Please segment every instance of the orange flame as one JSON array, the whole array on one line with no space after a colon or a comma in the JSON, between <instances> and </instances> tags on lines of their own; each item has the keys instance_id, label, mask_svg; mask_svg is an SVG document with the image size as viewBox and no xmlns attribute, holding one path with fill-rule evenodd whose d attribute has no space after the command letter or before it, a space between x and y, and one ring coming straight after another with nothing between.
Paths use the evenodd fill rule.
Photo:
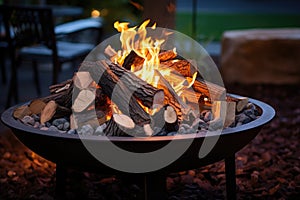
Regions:
<instances>
[{"instance_id":1,"label":"orange flame","mask_svg":"<svg viewBox=\"0 0 300 200\"><path fill-rule=\"evenodd\" d=\"M122 45L122 51L117 52L118 55L115 61L116 62L122 65L127 55L132 51L133 51L139 56L144 59L144 61L142 69L136 73L137 76L151 84L153 84L155 78L154 75L154 70L159 68L160 62L158 56L162 45L165 41L164 39L158 40L159 39L154 40L150 37L147 37L147 32L146 28L150 21L151 20L145 20L138 28L134 27L130 28L128 27L129 23L125 22L121 23L117 21L114 23L114 27L121 33L120 38ZM150 28L152 29L156 29L156 23ZM132 67L132 71L134 70Z\"/></svg>"},{"instance_id":2,"label":"orange flame","mask_svg":"<svg viewBox=\"0 0 300 200\"><path fill-rule=\"evenodd\" d=\"M197 72L193 76L193 81L189 82L183 77L176 79L173 78L172 69L166 67L160 66L159 53L160 53L162 44L165 42L165 39L154 39L147 36L147 30L146 28L150 21L149 19L142 23L139 27L129 27L129 23L125 22L121 23L117 20L114 24L114 26L120 33L120 39L122 46L122 50L118 51L116 56L113 56L113 62L117 63L122 65L127 55L132 51L133 51L139 56L144 59L143 65L141 69L137 71L136 70L134 65L131 66L131 70L139 77L143 80L156 87L159 81L159 77L155 76L155 71L159 71L159 72L171 85L177 94L183 98L183 93L185 89L190 88L193 84L196 78ZM167 31L164 36L165 37L173 33ZM156 23L150 29L156 29ZM176 47L172 50L176 55Z\"/></svg>"}]
</instances>

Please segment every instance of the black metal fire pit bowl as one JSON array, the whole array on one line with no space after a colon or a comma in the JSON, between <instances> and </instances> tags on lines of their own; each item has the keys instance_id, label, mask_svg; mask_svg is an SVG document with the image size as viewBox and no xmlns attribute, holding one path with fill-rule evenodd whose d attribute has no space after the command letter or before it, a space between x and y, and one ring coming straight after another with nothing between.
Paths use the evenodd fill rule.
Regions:
<instances>
[{"instance_id":1,"label":"black metal fire pit bowl","mask_svg":"<svg viewBox=\"0 0 300 200\"><path fill-rule=\"evenodd\" d=\"M256 105L261 115L259 118L249 123L233 128L224 129L216 144L210 153L205 157L200 159L198 154L205 137L216 137L215 135L205 136L192 136L188 135L168 136L161 136L144 138L122 137L111 137L110 140L121 148L134 152L143 152L161 148L173 139L179 145L185 140L194 140L182 156L165 168L153 172L140 174L134 173L122 173L103 164L91 155L85 147L78 135L72 135L40 130L23 124L19 121L14 119L12 115L16 106L9 108L2 114L1 119L4 124L10 128L18 139L31 150L48 160L56 163L57 170L56 192L58 196L64 195L64 186L67 168L96 172L102 174L111 174L125 176L130 176L130 179L138 180L144 183L145 199L163 199L166 192L166 177L169 173L198 168L225 159L226 187L227 199L236 199L235 153L249 143L259 132L263 126L272 120L275 115L275 110L266 103L250 98L249 101ZM96 145L105 145L108 141L98 136L86 136L86 141Z\"/></svg>"}]
</instances>

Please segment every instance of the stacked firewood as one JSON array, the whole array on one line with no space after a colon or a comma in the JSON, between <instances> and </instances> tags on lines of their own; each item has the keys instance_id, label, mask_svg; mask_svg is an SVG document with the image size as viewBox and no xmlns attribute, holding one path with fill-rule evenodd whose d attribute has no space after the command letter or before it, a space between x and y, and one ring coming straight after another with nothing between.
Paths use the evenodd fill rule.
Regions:
<instances>
[{"instance_id":1,"label":"stacked firewood","mask_svg":"<svg viewBox=\"0 0 300 200\"><path fill-rule=\"evenodd\" d=\"M20 106L14 112L14 117L21 120L26 116L38 116L39 128L44 127L54 120L60 118L64 118L68 120L70 125L69 130L86 130L86 127L92 127L93 130L101 130L90 132L108 136L152 136L163 131L165 134L177 132L182 123L187 123L192 124L199 123L199 119L202 111L210 111L212 115L210 121L214 122L222 120L222 127L232 126L235 122L236 115L244 110L248 106L248 97L238 98L226 95L226 91L224 87L205 81L200 76L193 77L197 69L192 65L190 61L180 58L172 51L166 51L159 53L159 57L162 69L166 68L173 69L171 78L182 80L182 84L192 86L184 91L184 99L177 94L167 79L157 70L153 71L159 79L155 87L138 77L135 73L140 70L143 66L144 59L140 57L132 50L125 59L122 65L114 63L109 60L89 61L85 61L80 65L80 70L74 74L73 78L58 84L50 86L50 95L32 101L27 105ZM113 60L114 54L110 54L111 61ZM199 126L196 124L196 133Z\"/></svg>"}]
</instances>

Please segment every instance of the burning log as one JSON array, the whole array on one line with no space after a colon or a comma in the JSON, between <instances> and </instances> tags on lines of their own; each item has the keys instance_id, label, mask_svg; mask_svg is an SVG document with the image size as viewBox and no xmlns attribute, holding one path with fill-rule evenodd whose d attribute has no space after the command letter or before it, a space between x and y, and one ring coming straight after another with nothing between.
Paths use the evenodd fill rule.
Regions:
<instances>
[{"instance_id":1,"label":"burning log","mask_svg":"<svg viewBox=\"0 0 300 200\"><path fill-rule=\"evenodd\" d=\"M198 108L199 106L198 107L199 102L199 98L203 95L200 93L195 91L191 88L188 88L184 90L184 97L187 103L195 105L197 105ZM190 104L189 106L191 106Z\"/></svg>"},{"instance_id":2,"label":"burning log","mask_svg":"<svg viewBox=\"0 0 300 200\"><path fill-rule=\"evenodd\" d=\"M126 57L123 62L122 67L123 67L128 70L131 70L131 67L134 66L134 71L138 71L142 66L145 60L145 59L141 57L137 54L136 53L136 52L132 50Z\"/></svg>"},{"instance_id":3,"label":"burning log","mask_svg":"<svg viewBox=\"0 0 300 200\"><path fill-rule=\"evenodd\" d=\"M188 80L187 82L186 77L184 77L180 74L175 72L175 73L171 71L169 76L167 77L169 81L170 82L175 84L176 85L181 84L187 86L189 85Z\"/></svg>"},{"instance_id":4,"label":"burning log","mask_svg":"<svg viewBox=\"0 0 300 200\"><path fill-rule=\"evenodd\" d=\"M138 71L142 68L143 62L144 64L145 59L139 56L136 52L132 50L126 57L123 62L122 67L123 67L128 70L131 70L133 65L133 67L134 71ZM163 62L171 60L175 58L176 58L177 54L172 50L167 50L169 51L160 52L158 56L160 62ZM108 54L113 56L114 56L110 50Z\"/></svg>"},{"instance_id":5,"label":"burning log","mask_svg":"<svg viewBox=\"0 0 300 200\"><path fill-rule=\"evenodd\" d=\"M159 71L155 70L155 76L158 76L159 78L157 86L157 88L163 89L165 96L165 105L168 104L172 106L176 111L179 120L183 119L182 118L182 114L181 105L185 105L184 104L179 97L167 80L161 75Z\"/></svg>"},{"instance_id":6,"label":"burning log","mask_svg":"<svg viewBox=\"0 0 300 200\"><path fill-rule=\"evenodd\" d=\"M160 52L158 56L158 57L161 63L162 62L170 60L175 59L177 55L174 51L175 50L169 50L161 52Z\"/></svg>"},{"instance_id":7,"label":"burning log","mask_svg":"<svg viewBox=\"0 0 300 200\"><path fill-rule=\"evenodd\" d=\"M133 133L133 130L135 126L135 124L131 118L126 115L122 114L113 114L112 118L107 122L107 125L105 129L104 130L104 134L107 136L127 136L131 134L129 133Z\"/></svg>"},{"instance_id":8,"label":"burning log","mask_svg":"<svg viewBox=\"0 0 300 200\"><path fill-rule=\"evenodd\" d=\"M207 110L211 110L212 106L212 103L207 96L203 95L200 95L199 100L198 98L198 103L199 109L200 111Z\"/></svg>"},{"instance_id":9,"label":"burning log","mask_svg":"<svg viewBox=\"0 0 300 200\"><path fill-rule=\"evenodd\" d=\"M132 91L133 91L133 95L139 100L141 101L143 105L149 108L155 107L155 106L159 105L163 105L164 99L164 92L162 89L158 89L149 84L138 77L130 71L127 70L113 63L111 63L107 66L112 70L114 74L116 74L121 81Z\"/></svg>"},{"instance_id":10,"label":"burning log","mask_svg":"<svg viewBox=\"0 0 300 200\"><path fill-rule=\"evenodd\" d=\"M136 52L132 50L126 57L123 62L122 67L123 67L128 70L131 70L133 65L134 72L135 71L137 71L141 69L145 59L139 56ZM167 50L169 51L160 52L158 56L158 57L161 63L162 62L174 59L178 55L172 50ZM116 53L115 51L111 51L110 48L106 48L107 52L106 50L107 55L109 55L112 59L115 55L114 52Z\"/></svg>"},{"instance_id":11,"label":"burning log","mask_svg":"<svg viewBox=\"0 0 300 200\"><path fill-rule=\"evenodd\" d=\"M187 77L192 77L193 75L196 71L194 68L191 68L191 65L189 61L185 60L179 60L175 59L177 60L170 60L162 62L161 63L162 66L166 66L172 68L181 74L182 76Z\"/></svg>"},{"instance_id":12,"label":"burning log","mask_svg":"<svg viewBox=\"0 0 300 200\"><path fill-rule=\"evenodd\" d=\"M212 100L225 100L226 89L225 88L213 83L207 81L201 80L197 80L197 78L192 86L195 91L200 93L208 97ZM187 78L188 82L192 82L192 78L188 77Z\"/></svg>"},{"instance_id":13,"label":"burning log","mask_svg":"<svg viewBox=\"0 0 300 200\"><path fill-rule=\"evenodd\" d=\"M100 87L96 89L95 106L96 112L98 117L98 121L101 117L101 119L105 118L105 115L110 117L112 115L111 102L107 95L102 92L102 88ZM97 112L102 111L104 116L101 116L100 113ZM103 123L102 121L101 125Z\"/></svg>"},{"instance_id":14,"label":"burning log","mask_svg":"<svg viewBox=\"0 0 300 200\"><path fill-rule=\"evenodd\" d=\"M124 114L130 116L133 120L135 124L142 126L150 123L150 118L149 114L145 112L145 111L139 104L137 100L133 95L131 97L130 95L132 92L130 90L118 76L112 71L107 63L103 61L98 62L83 62L81 66L81 71L89 71L94 81L98 81L98 83L102 89L103 92L117 105L119 110Z\"/></svg>"}]
</instances>

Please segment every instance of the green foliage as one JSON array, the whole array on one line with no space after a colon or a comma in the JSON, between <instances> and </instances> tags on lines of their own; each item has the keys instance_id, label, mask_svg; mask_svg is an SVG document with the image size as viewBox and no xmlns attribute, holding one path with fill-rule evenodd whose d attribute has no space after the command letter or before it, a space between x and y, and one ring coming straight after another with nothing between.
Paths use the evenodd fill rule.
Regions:
<instances>
[{"instance_id":1,"label":"green foliage","mask_svg":"<svg viewBox=\"0 0 300 200\"><path fill-rule=\"evenodd\" d=\"M292 27L300 27L300 14L296 15L266 14L254 14L232 13L203 13L197 13L196 31L197 35L196 39L201 41L220 40L223 32L227 30L239 29L260 28L269 28ZM192 36L192 23L186 23L192 20L192 13L186 13L182 12L176 14L176 30L191 36Z\"/></svg>"}]
</instances>

